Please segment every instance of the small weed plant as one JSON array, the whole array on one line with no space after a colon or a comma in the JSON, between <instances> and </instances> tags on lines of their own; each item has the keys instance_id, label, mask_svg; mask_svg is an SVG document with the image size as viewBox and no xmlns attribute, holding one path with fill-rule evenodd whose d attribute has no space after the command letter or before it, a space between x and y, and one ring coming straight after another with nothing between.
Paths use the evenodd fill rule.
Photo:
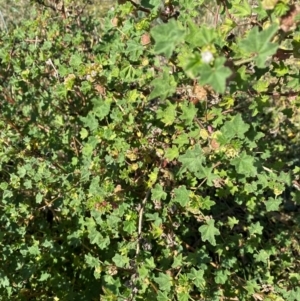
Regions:
<instances>
[{"instance_id":1,"label":"small weed plant","mask_svg":"<svg viewBox=\"0 0 300 301\"><path fill-rule=\"evenodd\" d=\"M122 1L102 19L85 12L86 4L76 1L36 1L31 2L35 12L31 17L0 32L0 193L1 197L0 208L0 300L84 300L123 301L128 300L294 301L300 300L300 187L299 181L300 77L300 7L296 1L244 1L143 0L139 4L132 0Z\"/></svg>"}]
</instances>

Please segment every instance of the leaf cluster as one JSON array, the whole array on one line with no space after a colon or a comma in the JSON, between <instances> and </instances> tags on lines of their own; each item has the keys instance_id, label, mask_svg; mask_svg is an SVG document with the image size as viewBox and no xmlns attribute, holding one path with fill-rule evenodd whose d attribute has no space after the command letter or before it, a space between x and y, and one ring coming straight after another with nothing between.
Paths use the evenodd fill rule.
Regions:
<instances>
[{"instance_id":1,"label":"leaf cluster","mask_svg":"<svg viewBox=\"0 0 300 301\"><path fill-rule=\"evenodd\" d=\"M1 98L0 129L1 261L0 295L9 300L242 300L282 300L291 301L299 299L299 240L299 102L299 6L287 1L159 1L143 1L139 4L129 0L121 4L99 21L85 9L85 5L73 2L33 1L36 16L34 20L27 19L8 31L0 34L0 94ZM213 17L210 11L214 9L219 12Z\"/></svg>"}]
</instances>

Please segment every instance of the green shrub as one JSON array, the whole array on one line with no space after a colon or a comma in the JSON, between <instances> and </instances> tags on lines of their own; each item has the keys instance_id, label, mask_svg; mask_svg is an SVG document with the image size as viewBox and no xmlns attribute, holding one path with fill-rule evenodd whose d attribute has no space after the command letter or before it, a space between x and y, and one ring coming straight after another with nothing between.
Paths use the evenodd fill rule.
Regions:
<instances>
[{"instance_id":1,"label":"green shrub","mask_svg":"<svg viewBox=\"0 0 300 301\"><path fill-rule=\"evenodd\" d=\"M246 1L182 1L175 2L142 1L140 6L129 0L108 13L104 20L95 20L70 1L48 9L37 1L35 19L25 21L8 32L1 32L0 48L1 110L0 118L1 260L0 295L3 300L262 300L292 301L299 299L299 257L300 251L298 174L299 170L299 52L300 46L299 7L284 1L264 1L250 4ZM219 12L205 24L202 16L209 17L213 9Z\"/></svg>"}]
</instances>

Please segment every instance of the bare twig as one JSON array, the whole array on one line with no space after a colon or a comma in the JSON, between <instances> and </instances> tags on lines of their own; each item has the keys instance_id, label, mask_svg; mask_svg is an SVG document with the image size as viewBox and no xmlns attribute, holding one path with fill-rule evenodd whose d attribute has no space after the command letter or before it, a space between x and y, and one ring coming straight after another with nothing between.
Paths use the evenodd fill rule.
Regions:
<instances>
[{"instance_id":1,"label":"bare twig","mask_svg":"<svg viewBox=\"0 0 300 301\"><path fill-rule=\"evenodd\" d=\"M56 7L52 5L46 4L44 1L40 0L36 0L37 3L47 8L49 8L56 12Z\"/></svg>"},{"instance_id":2,"label":"bare twig","mask_svg":"<svg viewBox=\"0 0 300 301\"><path fill-rule=\"evenodd\" d=\"M0 18L4 28L7 33L8 31L7 26L2 13L0 10Z\"/></svg>"},{"instance_id":3,"label":"bare twig","mask_svg":"<svg viewBox=\"0 0 300 301\"><path fill-rule=\"evenodd\" d=\"M142 236L142 228L143 216L144 208L148 199L150 195L150 189L149 189L146 194L146 195L141 204L141 206L139 212L138 230L138 239L136 251L136 255L137 257L140 251L140 244Z\"/></svg>"},{"instance_id":4,"label":"bare twig","mask_svg":"<svg viewBox=\"0 0 300 301\"><path fill-rule=\"evenodd\" d=\"M132 0L128 0L135 8L141 11L145 12L149 14L151 13L151 10L142 6L138 4Z\"/></svg>"},{"instance_id":5,"label":"bare twig","mask_svg":"<svg viewBox=\"0 0 300 301\"><path fill-rule=\"evenodd\" d=\"M46 64L51 66L54 70L55 71L55 75L58 79L59 75L59 74L51 59L48 59L46 62Z\"/></svg>"}]
</instances>

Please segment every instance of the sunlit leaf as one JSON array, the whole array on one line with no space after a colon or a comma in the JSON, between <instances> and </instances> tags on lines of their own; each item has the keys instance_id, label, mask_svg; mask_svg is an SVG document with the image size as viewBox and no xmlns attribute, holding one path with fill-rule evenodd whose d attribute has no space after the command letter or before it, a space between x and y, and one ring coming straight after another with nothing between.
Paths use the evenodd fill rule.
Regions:
<instances>
[{"instance_id":1,"label":"sunlit leaf","mask_svg":"<svg viewBox=\"0 0 300 301\"><path fill-rule=\"evenodd\" d=\"M154 51L159 54L163 54L168 58L170 58L177 45L183 41L185 34L185 30L179 26L179 23L173 19L171 19L168 23L161 25L156 26L151 29L151 34L154 40L155 40L155 44Z\"/></svg>"},{"instance_id":2,"label":"sunlit leaf","mask_svg":"<svg viewBox=\"0 0 300 301\"><path fill-rule=\"evenodd\" d=\"M231 70L227 67L224 66L225 60L226 59L221 58L217 58L215 61L214 66L212 66L208 64L204 64L200 67L199 72L200 77L199 82L203 85L208 84L212 86L216 92L223 93L224 93L226 85L226 79L232 74Z\"/></svg>"},{"instance_id":3,"label":"sunlit leaf","mask_svg":"<svg viewBox=\"0 0 300 301\"><path fill-rule=\"evenodd\" d=\"M254 60L259 68L265 67L265 64L268 57L274 55L276 52L279 44L270 42L270 41L278 29L278 26L275 24L260 32L257 27L252 28L249 33L246 39L240 41L239 44L240 48L250 55L255 55Z\"/></svg>"},{"instance_id":4,"label":"sunlit leaf","mask_svg":"<svg viewBox=\"0 0 300 301\"><path fill-rule=\"evenodd\" d=\"M180 187L175 189L174 192L175 197L174 197L173 201L178 203L183 207L187 205L189 201L189 199L190 191L186 189L185 185Z\"/></svg>"},{"instance_id":5,"label":"sunlit leaf","mask_svg":"<svg viewBox=\"0 0 300 301\"><path fill-rule=\"evenodd\" d=\"M216 244L215 236L220 235L220 231L215 227L215 221L212 219L211 219L207 221L206 224L199 227L199 232L201 233L201 237L204 242L207 241L209 241L211 245L215 246Z\"/></svg>"},{"instance_id":6,"label":"sunlit leaf","mask_svg":"<svg viewBox=\"0 0 300 301\"><path fill-rule=\"evenodd\" d=\"M198 172L203 167L202 164L205 160L205 158L202 151L198 145L193 149L191 149L187 150L185 154L180 156L179 155L179 160L182 164L182 168L185 169L187 169L193 172Z\"/></svg>"},{"instance_id":7,"label":"sunlit leaf","mask_svg":"<svg viewBox=\"0 0 300 301\"><path fill-rule=\"evenodd\" d=\"M169 292L171 290L172 284L172 278L167 274L161 273L161 271L158 275L158 277L155 277L154 280L159 286L160 290L167 292Z\"/></svg>"}]
</instances>

